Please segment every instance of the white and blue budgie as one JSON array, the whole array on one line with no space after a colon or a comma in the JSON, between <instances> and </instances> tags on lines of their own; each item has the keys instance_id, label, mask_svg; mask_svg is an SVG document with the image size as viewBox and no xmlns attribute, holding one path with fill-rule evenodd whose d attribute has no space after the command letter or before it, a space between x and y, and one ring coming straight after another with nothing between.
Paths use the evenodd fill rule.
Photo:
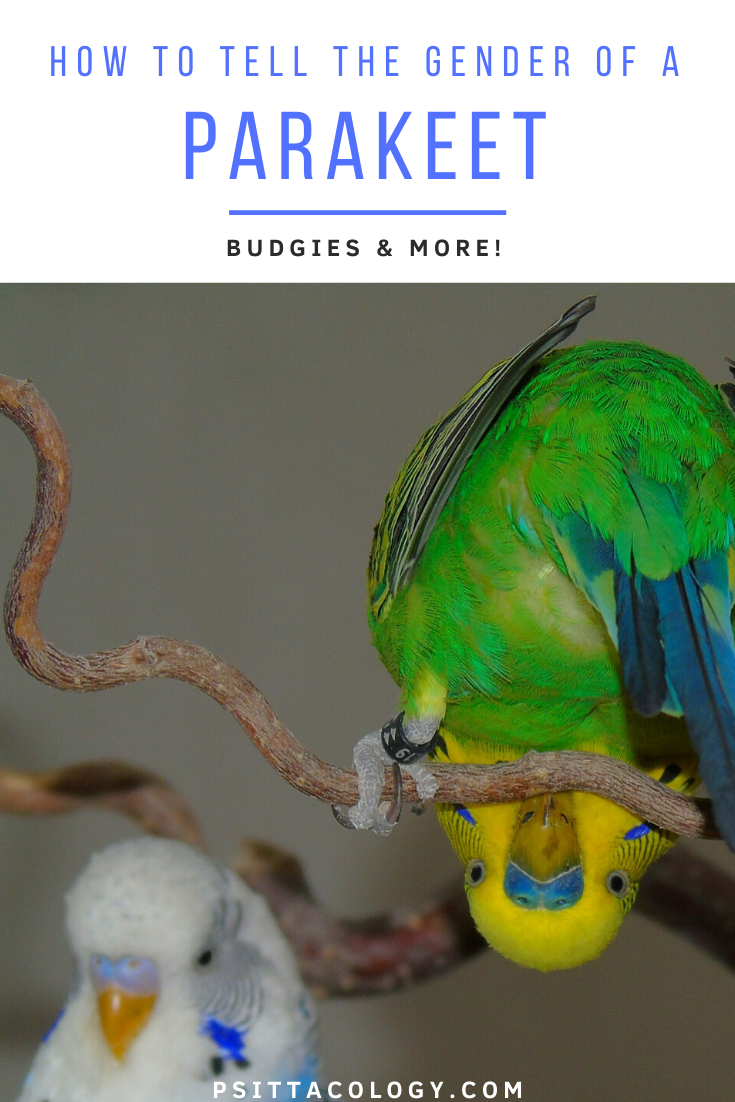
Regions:
<instances>
[{"instance_id":1,"label":"white and blue budgie","mask_svg":"<svg viewBox=\"0 0 735 1102\"><path fill-rule=\"evenodd\" d=\"M42 1043L18 1102L209 1102L217 1093L224 1098L254 1096L253 1082L262 1082L261 1096L271 1098L277 1081L276 1098L305 1098L311 1082L318 1078L314 1011L291 950L264 900L232 873L193 848L178 842L146 837L112 846L94 857L67 897L67 928L77 965L76 980L60 1018Z\"/></svg>"}]
</instances>

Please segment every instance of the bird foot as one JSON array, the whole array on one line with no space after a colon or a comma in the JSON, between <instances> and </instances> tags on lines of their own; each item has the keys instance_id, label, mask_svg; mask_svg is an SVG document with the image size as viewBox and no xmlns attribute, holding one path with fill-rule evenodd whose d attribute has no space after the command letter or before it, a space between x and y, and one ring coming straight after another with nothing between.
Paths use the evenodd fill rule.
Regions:
<instances>
[{"instance_id":1,"label":"bird foot","mask_svg":"<svg viewBox=\"0 0 735 1102\"><path fill-rule=\"evenodd\" d=\"M357 804L350 808L334 807L332 811L340 824L351 829L368 829L382 836L389 834L400 817L402 799L401 766L415 781L421 803L431 800L439 786L428 766L421 760L435 745L439 721L432 718L404 722L402 713L378 731L365 736L355 746L353 760L358 776L359 799ZM391 802L381 800L386 765L393 767L394 793Z\"/></svg>"}]
</instances>

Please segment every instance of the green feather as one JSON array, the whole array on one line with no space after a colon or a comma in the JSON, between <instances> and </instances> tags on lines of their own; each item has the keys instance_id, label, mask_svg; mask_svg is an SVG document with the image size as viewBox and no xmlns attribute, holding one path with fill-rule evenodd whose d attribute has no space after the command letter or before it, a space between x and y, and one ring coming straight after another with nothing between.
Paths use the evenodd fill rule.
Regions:
<instances>
[{"instance_id":1,"label":"green feather","mask_svg":"<svg viewBox=\"0 0 735 1102\"><path fill-rule=\"evenodd\" d=\"M634 712L624 693L612 619L606 624L598 608L611 599L611 573L599 578L599 601L585 591L559 527L566 516L579 515L598 535L613 543L619 563L657 581L677 571L691 558L706 559L732 546L735 527L735 419L726 401L682 359L633 343L595 342L547 352L502 410L493 403L490 421L468 456L453 437L450 458L442 454L464 405L494 376L491 371L451 414L425 433L396 480L377 528L369 571L369 618L375 644L401 690L407 714L420 714L426 677L446 687L446 726L459 741L518 749L595 747L631 760L659 753L687 752L689 745L685 722L670 715L645 719ZM428 501L421 464L446 471L460 455L461 470L437 513L437 498L422 510L415 504Z\"/></svg>"},{"instance_id":2,"label":"green feather","mask_svg":"<svg viewBox=\"0 0 735 1102\"><path fill-rule=\"evenodd\" d=\"M454 409L423 435L406 462L387 499L384 511L376 531L370 563L370 590L373 612L376 617L385 615L398 590L409 583L418 560L444 507L473 452L518 387L549 350L571 335L580 319L595 307L595 298L586 298L571 308L556 322L509 360L496 365L468 392Z\"/></svg>"}]
</instances>

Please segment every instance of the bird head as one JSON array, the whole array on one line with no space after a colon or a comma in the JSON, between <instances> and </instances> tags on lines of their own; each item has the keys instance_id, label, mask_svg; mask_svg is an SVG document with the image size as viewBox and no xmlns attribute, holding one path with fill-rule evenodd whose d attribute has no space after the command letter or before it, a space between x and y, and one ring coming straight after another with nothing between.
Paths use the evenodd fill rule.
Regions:
<instances>
[{"instance_id":1,"label":"bird head","mask_svg":"<svg viewBox=\"0 0 735 1102\"><path fill-rule=\"evenodd\" d=\"M444 804L438 806L439 818L465 869L465 885L473 920L491 947L518 964L547 971L574 967L596 958L615 936L636 897L640 879L651 863L671 846L676 836L652 827L608 800L584 792L540 795L522 802L471 807Z\"/></svg>"},{"instance_id":2,"label":"bird head","mask_svg":"<svg viewBox=\"0 0 735 1102\"><path fill-rule=\"evenodd\" d=\"M112 1067L146 1062L152 1053L167 1049L183 1068L207 1061L209 1049L244 1065L244 1034L250 1029L272 1030L268 1016L287 1013L302 989L293 956L264 901L234 875L198 851L177 842L147 837L115 845L95 856L67 897L67 928L81 979L67 1009L87 1007L89 1028L99 1036L99 1052L108 1051L114 1059ZM172 1052L172 1037L182 1036L180 1056Z\"/></svg>"}]
</instances>

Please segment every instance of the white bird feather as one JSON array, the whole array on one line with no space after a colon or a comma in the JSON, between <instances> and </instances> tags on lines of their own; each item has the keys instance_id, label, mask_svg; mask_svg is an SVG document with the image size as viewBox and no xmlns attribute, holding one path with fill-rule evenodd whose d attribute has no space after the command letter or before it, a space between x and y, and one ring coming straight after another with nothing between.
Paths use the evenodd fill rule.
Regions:
<instances>
[{"instance_id":1,"label":"white bird feather","mask_svg":"<svg viewBox=\"0 0 735 1102\"><path fill-rule=\"evenodd\" d=\"M311 1082L318 1078L314 1011L291 950L264 900L232 873L193 848L177 842L145 837L110 847L94 857L67 896L67 930L76 961L77 978L58 1023L42 1043L18 1102L203 1102L214 1098L213 1082L228 1084L221 1097L231 1099L233 1083L244 1083L248 1098L253 1098L253 1081L263 1082L262 1097L272 1098L268 1081L282 1082L276 1097L292 1099L291 1081L302 1083L295 1096L304 1098Z\"/></svg>"}]
</instances>

